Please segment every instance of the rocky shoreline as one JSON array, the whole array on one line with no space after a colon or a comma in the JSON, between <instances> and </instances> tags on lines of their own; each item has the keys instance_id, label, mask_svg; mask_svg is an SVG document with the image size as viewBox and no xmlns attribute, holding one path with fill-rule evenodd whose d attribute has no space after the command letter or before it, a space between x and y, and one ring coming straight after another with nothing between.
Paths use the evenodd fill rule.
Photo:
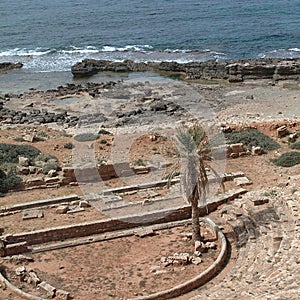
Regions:
<instances>
[{"instance_id":1,"label":"rocky shoreline","mask_svg":"<svg viewBox=\"0 0 300 300\"><path fill-rule=\"evenodd\" d=\"M4 72L9 70L18 69L19 69L23 67L23 64L19 62L18 63L4 62L2 63L0 63L0 72Z\"/></svg>"},{"instance_id":2,"label":"rocky shoreline","mask_svg":"<svg viewBox=\"0 0 300 300\"><path fill-rule=\"evenodd\" d=\"M102 60L87 59L74 65L71 70L74 77L86 77L91 76L99 72L156 72L160 73L164 72L171 73L180 73L184 75L185 79L192 80L202 79L206 80L219 79L226 80L230 82L241 82L248 79L270 79L274 81L283 80L300 80L300 59L255 59L232 61L215 61L182 63L172 62L135 62L131 60L127 60L123 62L118 62Z\"/></svg>"},{"instance_id":3,"label":"rocky shoreline","mask_svg":"<svg viewBox=\"0 0 300 300\"><path fill-rule=\"evenodd\" d=\"M129 61L117 62L86 60L72 67L73 74L89 74L106 71L117 72L161 72L167 74L179 73L190 79L201 79L200 83L177 80L145 82L133 81L112 81L97 83L92 82L80 83L71 83L44 91L32 89L20 94L14 93L0 94L0 126L6 127L10 125L31 125L35 126L52 123L63 129L75 130L77 125L92 124L96 123L105 128L153 126L161 126L162 118L166 124L172 124L181 120L187 121L193 117L200 120L206 119L212 112L218 118L217 123L235 123L253 121L264 121L282 119L299 119L300 59L288 60L271 59L267 60L249 60L233 62L214 62L179 64L174 62L150 63L146 64ZM208 79L224 79L213 81L205 81ZM229 81L233 84L228 84L225 80Z\"/></svg>"}]
</instances>

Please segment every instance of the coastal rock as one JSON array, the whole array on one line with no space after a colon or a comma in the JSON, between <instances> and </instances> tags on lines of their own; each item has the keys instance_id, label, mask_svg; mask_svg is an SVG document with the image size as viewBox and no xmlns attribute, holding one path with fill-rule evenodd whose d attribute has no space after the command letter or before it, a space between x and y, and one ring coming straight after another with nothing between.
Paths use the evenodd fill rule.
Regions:
<instances>
[{"instance_id":1,"label":"coastal rock","mask_svg":"<svg viewBox=\"0 0 300 300\"><path fill-rule=\"evenodd\" d=\"M4 63L0 63L0 72L2 71L6 71L14 69L18 69L23 67L23 64L19 62L19 63L3 62Z\"/></svg>"},{"instance_id":2,"label":"coastal rock","mask_svg":"<svg viewBox=\"0 0 300 300\"><path fill-rule=\"evenodd\" d=\"M194 62L188 63L166 62L135 62L131 60L127 60L123 62L117 62L101 60L87 59L72 66L72 73L74 77L85 77L93 75L99 72L109 71L114 72L172 72L185 74L186 79L223 79L232 82L239 82L248 79L260 79L283 80L290 79L299 80L300 76L300 59L254 59L235 61L220 61Z\"/></svg>"}]
</instances>

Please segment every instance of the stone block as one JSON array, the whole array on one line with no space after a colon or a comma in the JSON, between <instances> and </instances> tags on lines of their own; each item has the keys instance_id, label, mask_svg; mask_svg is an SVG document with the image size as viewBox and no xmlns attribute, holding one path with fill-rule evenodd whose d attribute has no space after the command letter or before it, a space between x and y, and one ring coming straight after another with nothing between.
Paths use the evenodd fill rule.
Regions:
<instances>
[{"instance_id":1,"label":"stone block","mask_svg":"<svg viewBox=\"0 0 300 300\"><path fill-rule=\"evenodd\" d=\"M34 209L30 210L24 210L22 213L22 219L25 220L39 218L43 218L44 216L43 211L38 209Z\"/></svg>"},{"instance_id":2,"label":"stone block","mask_svg":"<svg viewBox=\"0 0 300 300\"><path fill-rule=\"evenodd\" d=\"M35 134L28 134L23 136L23 140L28 142L33 143L35 138Z\"/></svg>"},{"instance_id":3,"label":"stone block","mask_svg":"<svg viewBox=\"0 0 300 300\"><path fill-rule=\"evenodd\" d=\"M195 241L194 246L194 251L197 252L198 252L198 251L202 253L206 251L206 248L203 242L199 241Z\"/></svg>"},{"instance_id":4,"label":"stone block","mask_svg":"<svg viewBox=\"0 0 300 300\"><path fill-rule=\"evenodd\" d=\"M67 185L71 183L73 180L71 177L60 177L60 179L59 184L63 186L63 185Z\"/></svg>"},{"instance_id":5,"label":"stone block","mask_svg":"<svg viewBox=\"0 0 300 300\"><path fill-rule=\"evenodd\" d=\"M252 152L251 150L252 155L262 155L263 153L263 149L262 151L261 147L257 146L259 147L252 147Z\"/></svg>"},{"instance_id":6,"label":"stone block","mask_svg":"<svg viewBox=\"0 0 300 300\"><path fill-rule=\"evenodd\" d=\"M140 229L136 231L135 230L135 235L141 238L148 236L152 236L156 234L155 233L152 228L143 228L141 229Z\"/></svg>"},{"instance_id":7,"label":"stone block","mask_svg":"<svg viewBox=\"0 0 300 300\"><path fill-rule=\"evenodd\" d=\"M31 174L30 173L30 169L28 167L18 166L17 166L16 170L18 174L25 175Z\"/></svg>"},{"instance_id":8,"label":"stone block","mask_svg":"<svg viewBox=\"0 0 300 300\"><path fill-rule=\"evenodd\" d=\"M57 207L55 211L57 214L63 214L67 213L67 212L69 209L70 208L66 205L61 205Z\"/></svg>"},{"instance_id":9,"label":"stone block","mask_svg":"<svg viewBox=\"0 0 300 300\"><path fill-rule=\"evenodd\" d=\"M145 174L150 172L150 168L145 166L136 166L133 168L135 173L138 174Z\"/></svg>"},{"instance_id":10,"label":"stone block","mask_svg":"<svg viewBox=\"0 0 300 300\"><path fill-rule=\"evenodd\" d=\"M42 177L36 177L38 178L28 179L27 179L25 183L27 187L32 187L45 185L45 183Z\"/></svg>"},{"instance_id":11,"label":"stone block","mask_svg":"<svg viewBox=\"0 0 300 300\"><path fill-rule=\"evenodd\" d=\"M246 177L237 177L239 178L234 178L234 183L238 186L244 186L254 184Z\"/></svg>"},{"instance_id":12,"label":"stone block","mask_svg":"<svg viewBox=\"0 0 300 300\"><path fill-rule=\"evenodd\" d=\"M57 176L57 171L53 169L51 170L49 170L48 175L49 177L53 177Z\"/></svg>"},{"instance_id":13,"label":"stone block","mask_svg":"<svg viewBox=\"0 0 300 300\"><path fill-rule=\"evenodd\" d=\"M235 159L239 157L239 154L237 153L231 153L229 157L233 159Z\"/></svg>"},{"instance_id":14,"label":"stone block","mask_svg":"<svg viewBox=\"0 0 300 300\"><path fill-rule=\"evenodd\" d=\"M43 281L44 282L39 283L38 286L40 288L45 291L50 298L54 298L55 297L56 289L56 288L47 283Z\"/></svg>"},{"instance_id":15,"label":"stone block","mask_svg":"<svg viewBox=\"0 0 300 300\"><path fill-rule=\"evenodd\" d=\"M193 257L191 261L193 263L191 264L199 265L202 261L203 260L199 257Z\"/></svg>"},{"instance_id":16,"label":"stone block","mask_svg":"<svg viewBox=\"0 0 300 300\"><path fill-rule=\"evenodd\" d=\"M85 211L85 209L83 208L77 207L79 208L75 208L67 211L67 214L72 214Z\"/></svg>"},{"instance_id":17,"label":"stone block","mask_svg":"<svg viewBox=\"0 0 300 300\"><path fill-rule=\"evenodd\" d=\"M86 208L91 207L91 206L87 200L83 200L79 202L79 207L82 208Z\"/></svg>"},{"instance_id":18,"label":"stone block","mask_svg":"<svg viewBox=\"0 0 300 300\"><path fill-rule=\"evenodd\" d=\"M255 206L263 205L264 204L269 203L269 199L267 198L254 198L249 200L251 200L251 201L254 205Z\"/></svg>"},{"instance_id":19,"label":"stone block","mask_svg":"<svg viewBox=\"0 0 300 300\"><path fill-rule=\"evenodd\" d=\"M50 178L46 178L45 181L46 184L58 184L60 182L61 178L59 177L54 177Z\"/></svg>"},{"instance_id":20,"label":"stone block","mask_svg":"<svg viewBox=\"0 0 300 300\"><path fill-rule=\"evenodd\" d=\"M236 143L238 144L233 144L229 145L231 152L233 153L240 154L238 153L244 152L244 150L243 143Z\"/></svg>"},{"instance_id":21,"label":"stone block","mask_svg":"<svg viewBox=\"0 0 300 300\"><path fill-rule=\"evenodd\" d=\"M56 291L56 295L55 299L60 300L67 300L71 299L70 297L70 293L66 291L59 289Z\"/></svg>"},{"instance_id":22,"label":"stone block","mask_svg":"<svg viewBox=\"0 0 300 300\"><path fill-rule=\"evenodd\" d=\"M15 271L15 272L17 276L21 276L25 275L26 271L26 267L24 266L20 266L22 267L18 267Z\"/></svg>"},{"instance_id":23,"label":"stone block","mask_svg":"<svg viewBox=\"0 0 300 300\"><path fill-rule=\"evenodd\" d=\"M20 166L24 167L28 167L29 165L29 159L27 157L19 156L18 158L18 162Z\"/></svg>"},{"instance_id":24,"label":"stone block","mask_svg":"<svg viewBox=\"0 0 300 300\"><path fill-rule=\"evenodd\" d=\"M277 129L277 136L278 138L282 138L286 136L287 134L288 136L288 131L286 126L284 125L278 128Z\"/></svg>"},{"instance_id":25,"label":"stone block","mask_svg":"<svg viewBox=\"0 0 300 300\"><path fill-rule=\"evenodd\" d=\"M31 271L28 273L28 274L31 279L31 283L32 281L36 287L40 282L41 284L41 280L40 279L35 272Z\"/></svg>"}]
</instances>

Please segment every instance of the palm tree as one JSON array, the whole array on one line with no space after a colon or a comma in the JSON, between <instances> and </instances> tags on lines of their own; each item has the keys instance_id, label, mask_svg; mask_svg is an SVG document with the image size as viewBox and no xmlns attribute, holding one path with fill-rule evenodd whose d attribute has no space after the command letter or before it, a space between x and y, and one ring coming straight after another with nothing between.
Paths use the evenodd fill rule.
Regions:
<instances>
[{"instance_id":1,"label":"palm tree","mask_svg":"<svg viewBox=\"0 0 300 300\"><path fill-rule=\"evenodd\" d=\"M210 153L207 141L207 137L201 126L194 126L188 130L178 129L176 135L181 153L182 160L181 189L183 197L191 206L192 212L192 219L193 241L201 241L199 217L199 203L201 207L206 206L206 201L209 190L209 183L206 169L208 168L217 176L218 176L214 169L206 163L206 160L210 159Z\"/></svg>"}]
</instances>

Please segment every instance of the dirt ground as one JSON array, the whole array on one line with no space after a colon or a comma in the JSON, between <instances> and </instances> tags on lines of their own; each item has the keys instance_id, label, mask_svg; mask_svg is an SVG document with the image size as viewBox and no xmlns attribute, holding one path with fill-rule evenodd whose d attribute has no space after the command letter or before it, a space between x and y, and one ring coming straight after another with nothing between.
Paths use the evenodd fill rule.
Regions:
<instances>
[{"instance_id":1,"label":"dirt ground","mask_svg":"<svg viewBox=\"0 0 300 300\"><path fill-rule=\"evenodd\" d=\"M131 236L108 241L32 255L34 262L26 264L26 268L34 270L40 278L58 289L63 289L70 292L74 299L88 299L92 297L96 299L124 299L140 295L145 295L174 286L192 278L200 273L213 263L220 251L220 245L217 241L218 249L211 249L200 257L204 261L199 265L190 264L186 265L171 265L166 267L159 261L163 257L171 256L177 253L186 253L193 254L193 242L184 239L184 234L190 232L191 226L184 226L170 229L157 231L155 236L150 236L142 238ZM17 286L22 285L22 290L38 295L36 289L27 284L18 282L13 270L18 266L5 262L4 265L7 269L7 277ZM205 237L205 241L214 241L214 235L209 228L202 227L202 233Z\"/></svg>"},{"instance_id":2,"label":"dirt ground","mask_svg":"<svg viewBox=\"0 0 300 300\"><path fill-rule=\"evenodd\" d=\"M34 255L35 261L28 266L36 271L40 277L56 287L70 291L75 299L123 299L164 289L191 278L206 268L218 254L218 250L204 255L202 264L167 268L167 272L153 273L149 270L159 263L160 258L178 252L193 252L191 242L182 241L182 231L189 231L189 228L173 228L175 229L161 231L155 236L142 239L130 237ZM274 87L263 84L256 85L252 82L244 85L209 86L210 90L205 85L204 97L223 100L224 108L218 108L218 120L233 128L254 127L281 143L281 148L260 156L246 156L235 159L226 159L224 172L242 171L254 184L245 187L249 190L270 190L274 187L289 186L291 178L300 175L300 165L289 168L277 167L270 160L289 150L287 139L277 139L276 128L286 124L291 132L300 132L299 110L300 92L299 87L287 83ZM72 136L66 131L56 130L43 126L32 128L24 126L9 129L4 127L0 132L0 143L25 144L14 139L34 131L41 138L31 144L46 153L56 156L63 167L71 165L73 150L64 148L64 144L73 142ZM158 135L155 140L151 138L152 132L142 136L133 143L128 151L128 160L136 166L149 163L157 155L165 161L172 164L166 172L171 171L178 158L176 150L168 138ZM37 221L21 222L21 214L2 218L0 228L6 232L17 232L81 222L103 217L99 211L90 209L85 212L69 216L59 216L50 211L46 212L44 218ZM3 206L73 194L82 195L81 186L65 187L26 191L10 192L0 199L0 206ZM96 160L109 162L111 150L115 142L113 136L101 135L93 145ZM19 300L2 285L0 291L0 299ZM4 263L8 268L7 273L12 282L19 286L11 271L15 269L15 265ZM121 186L125 182L120 179L114 179L104 184L109 187ZM149 181L150 176L140 175L135 182ZM237 188L233 182L227 182L226 189ZM28 287L23 286L24 290L34 291ZM296 183L300 187L299 179ZM292 193L295 186L291 186ZM209 234L204 237L209 239Z\"/></svg>"}]
</instances>

